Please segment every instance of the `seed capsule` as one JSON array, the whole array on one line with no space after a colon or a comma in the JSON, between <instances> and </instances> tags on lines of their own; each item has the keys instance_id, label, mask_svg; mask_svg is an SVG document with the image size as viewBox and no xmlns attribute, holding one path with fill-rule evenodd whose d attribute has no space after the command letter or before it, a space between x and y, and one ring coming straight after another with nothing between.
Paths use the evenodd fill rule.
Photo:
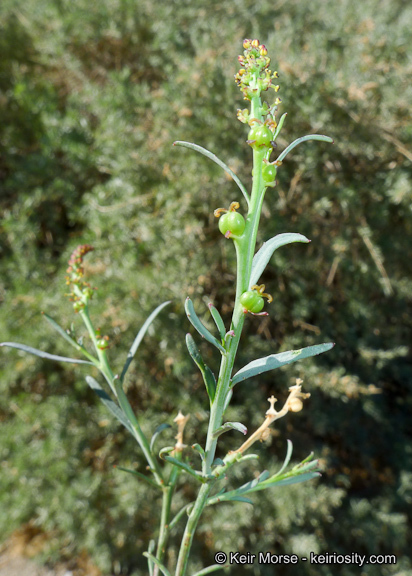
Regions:
<instances>
[{"instance_id":1,"label":"seed capsule","mask_svg":"<svg viewBox=\"0 0 412 576\"><path fill-rule=\"evenodd\" d=\"M247 312L258 313L263 309L264 305L264 299L260 296L258 292L254 290L250 290L242 294L240 298L240 302L241 304Z\"/></svg>"},{"instance_id":2,"label":"seed capsule","mask_svg":"<svg viewBox=\"0 0 412 576\"><path fill-rule=\"evenodd\" d=\"M254 149L261 150L264 148L271 149L273 146L271 142L273 138L273 134L267 126L258 124L252 127L248 135L248 139L247 141Z\"/></svg>"},{"instance_id":3,"label":"seed capsule","mask_svg":"<svg viewBox=\"0 0 412 576\"><path fill-rule=\"evenodd\" d=\"M232 235L238 236L242 235L245 229L246 224L244 219L242 215L234 211L232 211L224 214L220 217L219 222L219 229L221 233L227 237L229 237Z\"/></svg>"}]
</instances>

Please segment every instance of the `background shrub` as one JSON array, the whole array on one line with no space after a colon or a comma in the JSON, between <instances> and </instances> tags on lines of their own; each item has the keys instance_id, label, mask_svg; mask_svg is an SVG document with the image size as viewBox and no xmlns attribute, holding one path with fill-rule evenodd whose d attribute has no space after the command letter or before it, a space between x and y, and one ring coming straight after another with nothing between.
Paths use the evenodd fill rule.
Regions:
<instances>
[{"instance_id":1,"label":"background shrub","mask_svg":"<svg viewBox=\"0 0 412 576\"><path fill-rule=\"evenodd\" d=\"M200 442L205 426L206 394L183 343L188 326L182 307L188 293L199 309L211 299L228 319L234 290L234 255L219 234L212 210L240 198L236 186L205 158L171 146L174 140L195 141L219 154L245 182L250 182L251 160L244 127L234 117L243 100L232 79L243 37L257 37L266 44L280 73L282 112L289 112L279 146L309 132L325 133L335 138L334 146L310 142L295 150L280 169L278 186L267 193L260 241L286 231L305 233L313 243L286 247L277 252L263 279L275 297L270 318L249 320L249 334L240 347L239 366L259 355L330 340L337 342L332 353L292 366L239 387L228 415L252 428L259 424L271 392L283 399L286 388L301 376L312 396L306 412L280 422L269 447L261 446L259 469L275 469L284 456L286 436L294 442L296 459L305 457L312 448L325 464L321 481L258 495L252 513L241 504L206 510L194 547L194 568L211 562L214 550L266 550L304 555L313 552L398 554L397 566L363 566L365 576L411 573L411 381L411 268L407 240L411 233L411 73L412 7L401 0L363 1L290 0L286 3L250 0L151 2L147 0L101 0L98 4L79 0L3 0L0 7L0 326L1 340L24 342L51 352L65 352L39 314L44 309L66 326L77 322L64 295L65 262L78 243L92 243L96 250L88 259L87 274L99 288L92 309L111 339L114 362L119 367L138 328L158 302L173 299L172 307L158 319L130 373L128 392L149 433L160 422L171 422L178 408L191 413L189 435ZM145 487L112 466L144 466L135 445L97 403L84 382L85 368L60 366L2 349L0 411L1 499L0 534L3 539L29 519L50 535L46 559L69 558L85 549L106 574L138 574L146 568L141 556L157 523L158 503ZM352 566L311 566L305 562L298 567L302 574L351 576ZM270 566L240 568L238 572L272 574ZM182 499L194 495L190 480L182 488ZM215 369L217 360L207 347L201 351ZM228 450L236 439L227 434ZM284 576L296 572L285 565Z\"/></svg>"}]
</instances>

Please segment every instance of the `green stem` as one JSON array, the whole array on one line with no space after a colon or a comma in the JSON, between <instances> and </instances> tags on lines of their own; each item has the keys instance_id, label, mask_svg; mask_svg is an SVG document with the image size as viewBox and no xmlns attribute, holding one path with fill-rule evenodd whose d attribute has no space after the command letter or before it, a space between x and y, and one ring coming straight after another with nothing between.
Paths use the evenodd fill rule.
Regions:
<instances>
[{"instance_id":1,"label":"green stem","mask_svg":"<svg viewBox=\"0 0 412 576\"><path fill-rule=\"evenodd\" d=\"M161 515L160 530L156 555L157 559L162 563L166 550L167 543L169 536L171 527L170 524L170 519L171 505L173 496L180 471L176 466L173 466L169 479L168 485L163 488L162 509ZM158 566L155 566L153 576L157 576L159 570ZM181 452L177 452L175 456L178 460L181 458Z\"/></svg>"},{"instance_id":2,"label":"green stem","mask_svg":"<svg viewBox=\"0 0 412 576\"><path fill-rule=\"evenodd\" d=\"M114 384L116 391L119 404L129 421L133 429L135 437L139 445L142 450L151 470L155 477L157 483L163 487L164 483L162 472L159 464L151 452L149 443L137 419L123 389L122 384L119 379L115 379Z\"/></svg>"},{"instance_id":3,"label":"green stem","mask_svg":"<svg viewBox=\"0 0 412 576\"><path fill-rule=\"evenodd\" d=\"M173 490L171 486L165 486L163 489L162 508L160 526L160 530L157 549L156 553L156 557L161 563L162 561L166 550L166 546L169 534L169 524L171 504ZM158 576L159 571L159 567L156 565L154 568L153 576Z\"/></svg>"},{"instance_id":4,"label":"green stem","mask_svg":"<svg viewBox=\"0 0 412 576\"><path fill-rule=\"evenodd\" d=\"M255 249L260 216L265 190L262 174L262 168L263 160L269 156L269 151L265 150L261 151L254 150L253 157L253 184L245 231L241 238L237 239L235 243L237 258L237 278L235 303L231 327L235 334L230 340L226 353L222 358L215 398L212 404L207 436L205 451L206 456L203 465L203 472L206 477L211 474L216 451L217 440L212 433L221 426L223 417L225 403L230 387L230 380L245 318L242 306L239 301L240 297L248 288ZM176 576L185 576L190 549L197 524L207 501L213 482L209 482L201 487L198 496L189 516L180 550L176 572ZM251 116L261 121L261 100L257 95L252 101Z\"/></svg>"},{"instance_id":5,"label":"green stem","mask_svg":"<svg viewBox=\"0 0 412 576\"><path fill-rule=\"evenodd\" d=\"M88 331L90 337L92 341L98 356L99 364L99 368L109 385L116 398L117 396L116 390L113 384L114 376L109 365L107 357L105 350L101 349L98 345L95 330L91 321L87 304L80 311L80 315Z\"/></svg>"},{"instance_id":6,"label":"green stem","mask_svg":"<svg viewBox=\"0 0 412 576\"><path fill-rule=\"evenodd\" d=\"M186 526L182 541L176 568L175 576L184 576L186 572L189 555L195 531L199 520L207 501L212 485L213 484L203 484L199 492L198 496L189 516Z\"/></svg>"},{"instance_id":7,"label":"green stem","mask_svg":"<svg viewBox=\"0 0 412 576\"><path fill-rule=\"evenodd\" d=\"M148 440L143 432L137 419L126 396L121 383L114 375L110 367L105 350L99 347L98 344L95 331L89 315L87 302L80 313L98 355L99 363L99 368L109 385L118 401L120 406L127 417L133 429L135 438L143 452L153 474L157 482L160 486L164 486L161 469L156 459L153 457Z\"/></svg>"}]
</instances>

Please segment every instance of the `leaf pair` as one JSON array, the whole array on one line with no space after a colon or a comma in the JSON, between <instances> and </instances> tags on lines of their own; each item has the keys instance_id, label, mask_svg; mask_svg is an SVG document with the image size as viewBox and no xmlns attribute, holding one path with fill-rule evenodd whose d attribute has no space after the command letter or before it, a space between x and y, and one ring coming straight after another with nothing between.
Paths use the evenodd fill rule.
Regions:
<instances>
[{"instance_id":1,"label":"leaf pair","mask_svg":"<svg viewBox=\"0 0 412 576\"><path fill-rule=\"evenodd\" d=\"M222 168L235 182L241 191L249 207L250 200L249 195L244 185L233 171L221 160L213 153L206 149L196 144L183 141L175 141L173 144L191 149L200 153L210 159ZM288 146L280 155L277 160L281 163L289 152L301 143L311 140L315 140L333 143L333 139L325 135L311 134L297 139ZM286 115L287 114L283 114L280 120L276 131L273 137L274 141L277 137L283 125Z\"/></svg>"},{"instance_id":2,"label":"leaf pair","mask_svg":"<svg viewBox=\"0 0 412 576\"><path fill-rule=\"evenodd\" d=\"M188 318L191 323L201 336L207 341L216 347L222 354L226 354L226 350L222 345L217 338L213 336L200 320L195 311L193 303L189 297L187 297L185 303L185 311ZM222 341L224 339L224 332L225 330L223 322L216 308L210 304L209 308L214 319L217 325L221 336L223 331Z\"/></svg>"},{"instance_id":3,"label":"leaf pair","mask_svg":"<svg viewBox=\"0 0 412 576\"><path fill-rule=\"evenodd\" d=\"M24 344L9 342L0 343L0 346L5 346L21 350L41 358L75 364L85 364L99 366L99 361L94 357L80 344L75 340L47 314L43 312L43 316L48 322L69 344L88 358L89 360L76 359L53 354L28 346ZM133 359L140 344L150 325L159 313L171 301L166 301L157 307L149 316L139 331L130 349L120 377L122 382L125 375Z\"/></svg>"},{"instance_id":4,"label":"leaf pair","mask_svg":"<svg viewBox=\"0 0 412 576\"><path fill-rule=\"evenodd\" d=\"M186 343L189 353L201 372L206 388L211 403L213 403L215 397L216 389L216 380L214 375L210 368L205 364L193 338L189 332L186 336Z\"/></svg>"}]
</instances>

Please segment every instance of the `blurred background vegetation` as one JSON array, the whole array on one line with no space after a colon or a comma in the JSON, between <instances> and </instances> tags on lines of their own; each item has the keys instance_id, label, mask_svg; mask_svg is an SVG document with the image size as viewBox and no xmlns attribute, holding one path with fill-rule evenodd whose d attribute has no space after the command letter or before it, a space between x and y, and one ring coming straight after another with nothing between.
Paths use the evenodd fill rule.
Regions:
<instances>
[{"instance_id":1,"label":"blurred background vegetation","mask_svg":"<svg viewBox=\"0 0 412 576\"><path fill-rule=\"evenodd\" d=\"M232 504L206 510L193 549L193 569L212 563L215 549L303 554L326 552L398 555L396 566L364 566L359 575L411 575L412 455L411 259L412 87L412 4L403 0L277 0L182 0L153 2L149 0L2 0L0 7L0 340L23 342L61 355L66 349L40 316L43 309L65 326L81 327L65 296L65 270L70 253L79 243L92 243L96 251L87 257L87 275L99 289L91 305L94 320L111 339L111 360L118 370L139 327L155 305L170 298L174 303L157 319L129 375L128 393L149 435L159 423L171 423L178 409L191 414L187 442L204 442L208 408L203 384L185 349L184 336L189 327L182 306L188 293L208 322L206 304L211 300L229 320L234 292L234 257L232 245L219 234L212 210L241 199L239 190L215 164L191 151L171 147L174 140L194 141L218 154L246 183L250 183L251 151L245 143L247 129L236 120L236 109L245 106L233 80L243 37L258 37L267 47L280 76L282 112L288 111L278 150L297 137L314 131L332 136L336 144L307 143L296 149L280 169L278 186L266 194L259 242L281 232L302 232L312 240L310 245L292 245L279 249L262 279L275 297L268 319L249 318L238 361L239 367L258 356L327 341L337 342L334 351L240 385L227 416L252 428L260 424L270 393L282 399L297 376L312 395L303 412L281 420L270 444L258 447L260 463L229 478L234 486L260 469L275 470L285 455L286 438L293 440L295 461L314 450L325 470L320 481L257 494L253 510L246 504ZM106 575L146 574L146 561L140 557L158 523L159 504L150 490L113 466L145 467L133 441L105 411L84 381L88 369L55 364L2 348L0 409L1 499L0 534L2 541L23 525L47 535L42 558L52 563L62 559L81 574L79 558L86 557ZM314 566L300 564L300 575L351 576L354 566ZM237 567L237 573L270 575L271 566ZM176 503L193 498L194 486L186 479ZM209 347L201 350L216 371L218 358ZM182 524L173 537L169 561L173 564ZM236 432L225 435L226 450L238 446ZM282 575L297 574L295 567L283 566ZM174 436L172 431L163 433L166 444Z\"/></svg>"}]
</instances>

